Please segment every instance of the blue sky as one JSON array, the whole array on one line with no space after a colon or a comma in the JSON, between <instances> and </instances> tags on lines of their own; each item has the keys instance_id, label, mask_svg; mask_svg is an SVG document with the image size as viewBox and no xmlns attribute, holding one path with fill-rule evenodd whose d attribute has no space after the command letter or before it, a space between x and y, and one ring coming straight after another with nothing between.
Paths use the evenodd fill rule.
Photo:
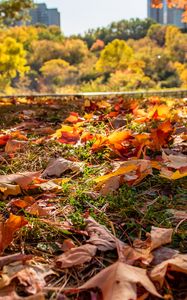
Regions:
<instances>
[{"instance_id":1,"label":"blue sky","mask_svg":"<svg viewBox=\"0 0 187 300\"><path fill-rule=\"evenodd\" d=\"M49 8L57 7L61 13L61 25L63 32L67 35L78 33L82 33L91 28L95 28L101 26L105 26L113 21L117 21L123 19L127 19L139 17L140 18L145 18L147 15L147 11L146 6L147 0L43 0L39 0L35 2L45 2Z\"/></svg>"}]
</instances>

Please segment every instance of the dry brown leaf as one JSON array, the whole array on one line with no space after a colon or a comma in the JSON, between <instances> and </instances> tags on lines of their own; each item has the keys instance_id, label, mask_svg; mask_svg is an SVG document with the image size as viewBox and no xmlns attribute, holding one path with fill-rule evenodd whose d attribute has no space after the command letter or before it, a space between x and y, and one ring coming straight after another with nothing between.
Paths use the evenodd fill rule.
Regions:
<instances>
[{"instance_id":1,"label":"dry brown leaf","mask_svg":"<svg viewBox=\"0 0 187 300\"><path fill-rule=\"evenodd\" d=\"M167 212L171 214L172 214L173 218L171 219L173 219L175 223L180 222L182 220L187 220L187 210L180 210L172 209L168 209Z\"/></svg>"},{"instance_id":2,"label":"dry brown leaf","mask_svg":"<svg viewBox=\"0 0 187 300\"><path fill-rule=\"evenodd\" d=\"M67 160L63 158L52 159L51 161L47 167L44 171L42 175L44 177L51 176L55 176L60 177L61 174L68 170L72 170L72 171L77 173L82 171L83 164L78 162L74 162Z\"/></svg>"},{"instance_id":3,"label":"dry brown leaf","mask_svg":"<svg viewBox=\"0 0 187 300\"><path fill-rule=\"evenodd\" d=\"M182 168L187 167L187 157L183 155L173 155L171 154L167 156L163 151L162 155L162 159L163 158L166 165L166 166L171 168L178 169Z\"/></svg>"},{"instance_id":4,"label":"dry brown leaf","mask_svg":"<svg viewBox=\"0 0 187 300\"><path fill-rule=\"evenodd\" d=\"M75 248L73 248L68 251L57 257L56 261L56 265L60 268L64 269L65 268L69 268L74 266L81 265L87 262L91 261L91 259L95 256L97 249L97 247L93 245L88 244Z\"/></svg>"},{"instance_id":5,"label":"dry brown leaf","mask_svg":"<svg viewBox=\"0 0 187 300\"><path fill-rule=\"evenodd\" d=\"M30 260L32 259L32 255L29 255L18 253L14 254L1 257L0 258L0 268L4 267L4 266L17 261L25 261Z\"/></svg>"},{"instance_id":6,"label":"dry brown leaf","mask_svg":"<svg viewBox=\"0 0 187 300\"><path fill-rule=\"evenodd\" d=\"M9 139L11 140L8 140L6 145L5 148L5 152L8 153L13 153L20 150L24 148L27 143L26 141L13 140Z\"/></svg>"},{"instance_id":7,"label":"dry brown leaf","mask_svg":"<svg viewBox=\"0 0 187 300\"><path fill-rule=\"evenodd\" d=\"M61 179L60 180L56 179L51 179L53 180L50 180L46 182L38 184L35 185L35 186L40 188L44 191L53 191L57 192L58 191L62 191L62 188L61 183L65 183L69 181L69 179L65 180Z\"/></svg>"},{"instance_id":8,"label":"dry brown leaf","mask_svg":"<svg viewBox=\"0 0 187 300\"><path fill-rule=\"evenodd\" d=\"M11 285L10 285L0 289L0 300L19 300L24 299L19 296L18 295L16 292L16 288L15 284Z\"/></svg>"},{"instance_id":9,"label":"dry brown leaf","mask_svg":"<svg viewBox=\"0 0 187 300\"><path fill-rule=\"evenodd\" d=\"M114 176L116 177L109 178L103 185L100 191L100 194L104 196L106 196L106 195L115 191L118 190L119 186L120 188L120 176Z\"/></svg>"},{"instance_id":10,"label":"dry brown leaf","mask_svg":"<svg viewBox=\"0 0 187 300\"><path fill-rule=\"evenodd\" d=\"M140 239L134 241L133 246L133 247L126 245L124 246L122 251L123 251L122 255L125 262L129 264L134 264L134 262L138 260L142 262L145 265L149 265L152 261L154 257L152 253L153 250L160 247L161 246L170 243L172 238L173 229L157 228L159 227L152 227L151 229L151 233L147 233L147 237L148 237L145 241L139 240Z\"/></svg>"},{"instance_id":11,"label":"dry brown leaf","mask_svg":"<svg viewBox=\"0 0 187 300\"><path fill-rule=\"evenodd\" d=\"M106 251L115 249L117 247L116 245L117 243L122 244L124 244L113 235L110 232L105 226L101 225L94 220L94 219L90 217L84 221L87 223L86 230L87 231L90 238L87 242L92 244L96 246L98 250L102 251Z\"/></svg>"},{"instance_id":12,"label":"dry brown leaf","mask_svg":"<svg viewBox=\"0 0 187 300\"><path fill-rule=\"evenodd\" d=\"M187 171L183 172L180 172L180 170L178 170L174 172L171 171L166 168L162 168L160 174L160 176L166 178L170 180L176 180L187 176Z\"/></svg>"},{"instance_id":13,"label":"dry brown leaf","mask_svg":"<svg viewBox=\"0 0 187 300\"><path fill-rule=\"evenodd\" d=\"M151 233L146 235L150 236L151 242L151 251L161 246L166 244L171 243L172 239L173 229L161 228L156 227L152 226L151 229Z\"/></svg>"},{"instance_id":14,"label":"dry brown leaf","mask_svg":"<svg viewBox=\"0 0 187 300\"><path fill-rule=\"evenodd\" d=\"M175 272L187 274L187 254L177 254L177 255L170 259L163 262L155 267L154 268L150 273L150 276L153 281L159 283L161 288L163 286L166 274L171 271L175 271Z\"/></svg>"},{"instance_id":15,"label":"dry brown leaf","mask_svg":"<svg viewBox=\"0 0 187 300\"><path fill-rule=\"evenodd\" d=\"M104 269L103 270L80 287L79 286L79 290L86 290L98 287L102 292L103 296L103 300L137 300L137 284L141 284L146 290L153 295L161 298L152 282L151 282L146 273L146 270L128 265L119 261Z\"/></svg>"},{"instance_id":16,"label":"dry brown leaf","mask_svg":"<svg viewBox=\"0 0 187 300\"><path fill-rule=\"evenodd\" d=\"M151 264L156 266L157 265L163 262L164 261L168 260L172 258L178 254L179 254L179 250L178 252L177 250L166 247L161 247L157 249L152 252L153 256L154 257L152 262L151 263Z\"/></svg>"},{"instance_id":17,"label":"dry brown leaf","mask_svg":"<svg viewBox=\"0 0 187 300\"><path fill-rule=\"evenodd\" d=\"M17 279L24 288L25 292L30 293L28 294L34 295L42 291L43 288L46 284L45 278L49 275L55 274L49 267L48 265L43 265L38 263L38 261L35 265L34 262L28 262L24 263L20 262L16 262L4 267L2 271L0 282L0 288L5 288L3 287L9 286L14 279Z\"/></svg>"},{"instance_id":18,"label":"dry brown leaf","mask_svg":"<svg viewBox=\"0 0 187 300\"><path fill-rule=\"evenodd\" d=\"M27 188L28 185L32 182L35 177L39 177L41 173L40 171L36 172L28 172L18 173L7 175L1 175L0 178L0 184L7 184L16 183L22 188Z\"/></svg>"}]
</instances>

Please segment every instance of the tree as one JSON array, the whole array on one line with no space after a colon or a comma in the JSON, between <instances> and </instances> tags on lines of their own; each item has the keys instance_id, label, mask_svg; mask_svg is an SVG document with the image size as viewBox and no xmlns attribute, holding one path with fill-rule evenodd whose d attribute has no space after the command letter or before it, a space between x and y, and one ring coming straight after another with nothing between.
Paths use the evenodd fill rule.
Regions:
<instances>
[{"instance_id":1,"label":"tree","mask_svg":"<svg viewBox=\"0 0 187 300\"><path fill-rule=\"evenodd\" d=\"M69 38L71 39L66 39L63 44L62 50L63 54L62 53L62 58L70 63L70 64L75 65L80 64L85 58L88 54L88 48L86 44L86 43L79 39L73 39Z\"/></svg>"},{"instance_id":2,"label":"tree","mask_svg":"<svg viewBox=\"0 0 187 300\"><path fill-rule=\"evenodd\" d=\"M175 26L169 25L171 26L167 26L166 35L166 48L170 57L171 60L174 61L178 61L182 63L185 63L187 60L187 36L186 34L182 34L180 30Z\"/></svg>"},{"instance_id":3,"label":"tree","mask_svg":"<svg viewBox=\"0 0 187 300\"><path fill-rule=\"evenodd\" d=\"M146 19L142 20L138 18L134 19L117 21L119 22L113 22L106 27L98 28L95 31L94 29L90 30L83 35L84 36L79 35L78 37L84 40L87 44L90 49L94 43L98 40L101 40L106 44L116 39L128 40L129 39L140 39L146 36L147 32L151 25L156 23L154 20L150 19Z\"/></svg>"},{"instance_id":4,"label":"tree","mask_svg":"<svg viewBox=\"0 0 187 300\"><path fill-rule=\"evenodd\" d=\"M77 70L74 66L69 66L71 65L67 62L61 59L54 59L43 63L45 64L41 67L40 71L42 74L44 81L45 85L48 87L48 91L53 93L56 89L58 87L65 86L63 85L75 83L75 81Z\"/></svg>"},{"instance_id":5,"label":"tree","mask_svg":"<svg viewBox=\"0 0 187 300\"><path fill-rule=\"evenodd\" d=\"M33 7L33 0L4 0L0 1L0 24L7 25L11 25L15 23L17 21L27 20L28 18L28 10Z\"/></svg>"},{"instance_id":6,"label":"tree","mask_svg":"<svg viewBox=\"0 0 187 300\"><path fill-rule=\"evenodd\" d=\"M151 40L155 41L158 45L162 47L163 45L164 47L165 42L165 38L166 34L167 26L164 26L160 24L152 24L147 33L147 35Z\"/></svg>"},{"instance_id":7,"label":"tree","mask_svg":"<svg viewBox=\"0 0 187 300\"><path fill-rule=\"evenodd\" d=\"M107 45L101 52L99 60L97 62L96 67L97 71L102 72L111 72L117 70L122 70L126 69L133 56L133 50L127 45L125 41L120 40L116 39Z\"/></svg>"},{"instance_id":8,"label":"tree","mask_svg":"<svg viewBox=\"0 0 187 300\"><path fill-rule=\"evenodd\" d=\"M0 62L0 90L4 92L4 91L10 84L12 79L16 78L17 75L22 76L26 73L25 72L29 70L29 67L26 66L27 63L26 58L26 52L24 49L22 44L17 42L15 39L8 37L0 44L0 55L1 59Z\"/></svg>"}]
</instances>

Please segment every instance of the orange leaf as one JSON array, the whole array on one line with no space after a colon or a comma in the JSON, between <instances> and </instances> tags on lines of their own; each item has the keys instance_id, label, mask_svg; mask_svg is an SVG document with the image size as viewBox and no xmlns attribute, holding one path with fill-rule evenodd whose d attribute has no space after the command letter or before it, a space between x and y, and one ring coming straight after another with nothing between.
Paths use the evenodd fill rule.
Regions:
<instances>
[{"instance_id":1,"label":"orange leaf","mask_svg":"<svg viewBox=\"0 0 187 300\"><path fill-rule=\"evenodd\" d=\"M0 252L1 252L12 242L14 233L19 229L28 224L27 220L22 216L18 216L11 214L10 215L9 219L4 222L6 223L0 222Z\"/></svg>"},{"instance_id":2,"label":"orange leaf","mask_svg":"<svg viewBox=\"0 0 187 300\"><path fill-rule=\"evenodd\" d=\"M81 118L80 118L78 113L72 112L71 112L69 117L64 120L67 122L71 122L69 123L76 124L78 122L85 121Z\"/></svg>"},{"instance_id":3,"label":"orange leaf","mask_svg":"<svg viewBox=\"0 0 187 300\"><path fill-rule=\"evenodd\" d=\"M74 132L75 133L67 132L61 132L61 136L60 139L57 140L61 143L68 144L76 144L78 141L80 137L78 133Z\"/></svg>"},{"instance_id":4,"label":"orange leaf","mask_svg":"<svg viewBox=\"0 0 187 300\"><path fill-rule=\"evenodd\" d=\"M113 132L112 134L108 136L108 140L110 144L122 143L122 142L131 137L131 131L127 130L125 131L117 132Z\"/></svg>"},{"instance_id":5,"label":"orange leaf","mask_svg":"<svg viewBox=\"0 0 187 300\"><path fill-rule=\"evenodd\" d=\"M10 135L1 135L0 138L0 146L2 146L6 145L7 141L10 139Z\"/></svg>"}]
</instances>

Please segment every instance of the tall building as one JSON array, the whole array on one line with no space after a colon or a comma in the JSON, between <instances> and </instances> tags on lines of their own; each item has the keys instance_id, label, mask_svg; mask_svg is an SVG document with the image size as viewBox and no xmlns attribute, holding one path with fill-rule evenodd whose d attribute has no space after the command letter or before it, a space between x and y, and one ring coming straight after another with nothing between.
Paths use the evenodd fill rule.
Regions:
<instances>
[{"instance_id":1,"label":"tall building","mask_svg":"<svg viewBox=\"0 0 187 300\"><path fill-rule=\"evenodd\" d=\"M185 12L181 9L173 8L168 8L167 4L167 0L163 0L163 6L161 9L157 8L153 8L151 4L151 2L153 1L149 0L147 1L147 5L148 17L153 19L159 23L162 24L166 24L164 25L170 24L178 26L180 28L186 28L186 24L181 21L183 12Z\"/></svg>"},{"instance_id":2,"label":"tall building","mask_svg":"<svg viewBox=\"0 0 187 300\"><path fill-rule=\"evenodd\" d=\"M56 8L48 9L45 3L39 3L41 4L36 4L36 6L35 8L30 10L29 14L30 14L31 19L28 23L28 25L41 24L43 24L47 26L54 25L61 27L60 26L60 14L58 10Z\"/></svg>"}]
</instances>

